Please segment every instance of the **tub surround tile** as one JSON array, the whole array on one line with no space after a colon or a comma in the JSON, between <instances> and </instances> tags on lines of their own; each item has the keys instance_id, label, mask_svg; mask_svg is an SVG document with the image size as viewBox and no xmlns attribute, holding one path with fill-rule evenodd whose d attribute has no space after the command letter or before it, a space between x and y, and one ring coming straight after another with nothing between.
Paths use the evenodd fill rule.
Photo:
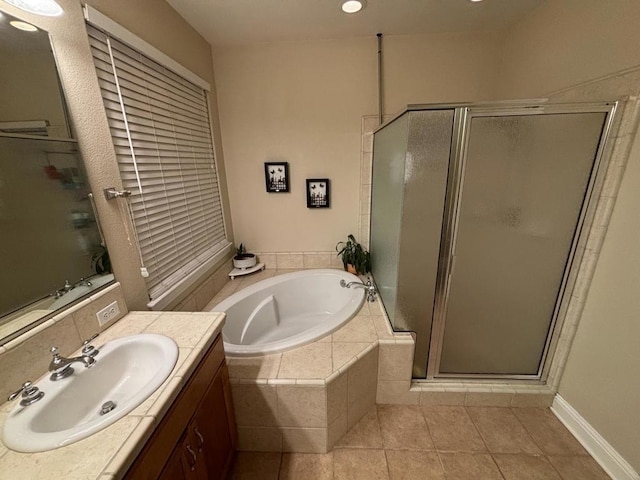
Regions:
<instances>
[{"instance_id":1,"label":"tub surround tile","mask_svg":"<svg viewBox=\"0 0 640 480\"><path fill-rule=\"evenodd\" d=\"M274 354L258 357L227 357L227 363L230 377L241 379L256 379L261 378L272 379L276 379L280 365L282 354Z\"/></svg>"},{"instance_id":2,"label":"tub surround tile","mask_svg":"<svg viewBox=\"0 0 640 480\"><path fill-rule=\"evenodd\" d=\"M412 341L411 343L401 343L399 344L381 343L379 353L380 357L379 370L379 380L399 381L402 380L411 381L414 350L414 345Z\"/></svg>"},{"instance_id":3,"label":"tub surround tile","mask_svg":"<svg viewBox=\"0 0 640 480\"><path fill-rule=\"evenodd\" d=\"M336 342L332 342L332 348L333 370L338 370L350 361L355 358L369 347L371 343L358 343Z\"/></svg>"},{"instance_id":4,"label":"tub surround tile","mask_svg":"<svg viewBox=\"0 0 640 480\"><path fill-rule=\"evenodd\" d=\"M278 270L285 269L302 269L304 266L302 253L276 253L276 264Z\"/></svg>"},{"instance_id":5,"label":"tub surround tile","mask_svg":"<svg viewBox=\"0 0 640 480\"><path fill-rule=\"evenodd\" d=\"M238 440L237 451L266 452L282 452L282 433L281 429L274 427L251 427L237 426Z\"/></svg>"},{"instance_id":6,"label":"tub surround tile","mask_svg":"<svg viewBox=\"0 0 640 480\"><path fill-rule=\"evenodd\" d=\"M273 269L274 270L277 268L276 255L275 253L258 253L257 255L259 263L265 263L265 269L269 270Z\"/></svg>"},{"instance_id":7,"label":"tub surround tile","mask_svg":"<svg viewBox=\"0 0 640 480\"><path fill-rule=\"evenodd\" d=\"M246 426L250 427L265 426L278 427L278 407L276 386L266 385L240 384L232 384L231 386L236 422L238 426Z\"/></svg>"},{"instance_id":8,"label":"tub surround tile","mask_svg":"<svg viewBox=\"0 0 640 480\"><path fill-rule=\"evenodd\" d=\"M279 385L276 387L277 398L278 426L287 427L313 427L326 429L327 423L327 398L325 386L311 387Z\"/></svg>"},{"instance_id":9,"label":"tub surround tile","mask_svg":"<svg viewBox=\"0 0 640 480\"><path fill-rule=\"evenodd\" d=\"M329 423L333 422L342 416L346 416L348 403L347 400L347 393L348 383L347 374L341 374L328 384L327 385L327 420Z\"/></svg>"},{"instance_id":10,"label":"tub surround tile","mask_svg":"<svg viewBox=\"0 0 640 480\"><path fill-rule=\"evenodd\" d=\"M233 282L239 282L237 287L234 293L236 293L243 289L256 283L260 281L268 279L276 275L277 270L264 270L242 277L240 277L234 280L230 280Z\"/></svg>"},{"instance_id":11,"label":"tub surround tile","mask_svg":"<svg viewBox=\"0 0 640 480\"><path fill-rule=\"evenodd\" d=\"M345 436L341 438L335 446L337 448L383 448L383 442L382 434L377 414L377 409L372 406L361 419L353 426L349 429Z\"/></svg>"},{"instance_id":12,"label":"tub surround tile","mask_svg":"<svg viewBox=\"0 0 640 480\"><path fill-rule=\"evenodd\" d=\"M303 253L303 268L308 269L326 269L331 268L331 253L325 252L319 252L315 253Z\"/></svg>"},{"instance_id":13,"label":"tub surround tile","mask_svg":"<svg viewBox=\"0 0 640 480\"><path fill-rule=\"evenodd\" d=\"M288 452L311 453L327 453L327 428L282 428L282 452Z\"/></svg>"},{"instance_id":14,"label":"tub surround tile","mask_svg":"<svg viewBox=\"0 0 640 480\"><path fill-rule=\"evenodd\" d=\"M344 437L348 430L347 421L347 416L346 411L344 414L337 418L334 422L330 423L327 432L327 451L329 451L337 444L340 439Z\"/></svg>"},{"instance_id":15,"label":"tub surround tile","mask_svg":"<svg viewBox=\"0 0 640 480\"><path fill-rule=\"evenodd\" d=\"M333 371L332 360L332 347L330 343L326 343L321 342L311 344L284 352L282 358L278 378L314 378L323 379L330 375Z\"/></svg>"},{"instance_id":16,"label":"tub surround tile","mask_svg":"<svg viewBox=\"0 0 640 480\"><path fill-rule=\"evenodd\" d=\"M332 334L332 342L345 342L370 343L379 340L374 326L370 316L366 315L358 315L352 319L348 323Z\"/></svg>"}]
</instances>

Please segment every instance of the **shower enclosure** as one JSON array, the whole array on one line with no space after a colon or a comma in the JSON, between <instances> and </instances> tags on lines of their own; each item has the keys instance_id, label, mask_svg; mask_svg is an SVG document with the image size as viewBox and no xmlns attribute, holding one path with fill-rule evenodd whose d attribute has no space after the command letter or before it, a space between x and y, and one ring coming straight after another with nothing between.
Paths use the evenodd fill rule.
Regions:
<instances>
[{"instance_id":1,"label":"shower enclosure","mask_svg":"<svg viewBox=\"0 0 640 480\"><path fill-rule=\"evenodd\" d=\"M415 331L414 378L476 378L543 379L545 365L550 358L551 344L572 287L569 273L581 254L576 247L581 234L587 230L604 169L602 152L617 104L613 103L566 105L521 103L475 105L413 106L374 133L374 148L370 242L373 273L386 311L395 331Z\"/></svg>"}]
</instances>

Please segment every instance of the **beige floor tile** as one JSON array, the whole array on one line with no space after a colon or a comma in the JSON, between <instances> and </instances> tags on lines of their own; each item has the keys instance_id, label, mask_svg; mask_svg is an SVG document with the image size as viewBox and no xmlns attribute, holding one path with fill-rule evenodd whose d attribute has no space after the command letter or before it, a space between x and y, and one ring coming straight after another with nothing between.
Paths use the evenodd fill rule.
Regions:
<instances>
[{"instance_id":1,"label":"beige floor tile","mask_svg":"<svg viewBox=\"0 0 640 480\"><path fill-rule=\"evenodd\" d=\"M598 464L594 459L588 456L564 456L548 456L547 458L559 473L564 480L610 480L610 478Z\"/></svg>"},{"instance_id":2,"label":"beige floor tile","mask_svg":"<svg viewBox=\"0 0 640 480\"><path fill-rule=\"evenodd\" d=\"M502 480L503 478L497 466L492 458L489 454L479 453L455 452L439 452L440 458L445 471L447 480Z\"/></svg>"},{"instance_id":3,"label":"beige floor tile","mask_svg":"<svg viewBox=\"0 0 640 480\"><path fill-rule=\"evenodd\" d=\"M550 455L589 455L580 444L548 408L514 408L513 411L520 421L522 423L543 453Z\"/></svg>"},{"instance_id":4,"label":"beige floor tile","mask_svg":"<svg viewBox=\"0 0 640 480\"><path fill-rule=\"evenodd\" d=\"M374 406L356 425L350 429L344 437L336 444L336 448L342 447L359 448L382 448L383 444L382 437L376 409Z\"/></svg>"},{"instance_id":5,"label":"beige floor tile","mask_svg":"<svg viewBox=\"0 0 640 480\"><path fill-rule=\"evenodd\" d=\"M501 471L502 474L506 480L562 480L550 463L544 456L538 455L526 455L520 454L516 455L500 454L494 454L493 457Z\"/></svg>"},{"instance_id":6,"label":"beige floor tile","mask_svg":"<svg viewBox=\"0 0 640 480\"><path fill-rule=\"evenodd\" d=\"M466 407L468 413L483 439L488 449L492 453L508 453L541 454L540 450L510 408L496 407Z\"/></svg>"},{"instance_id":7,"label":"beige floor tile","mask_svg":"<svg viewBox=\"0 0 640 480\"><path fill-rule=\"evenodd\" d=\"M281 457L281 453L245 452L238 452L232 471L231 478L233 480L277 480L280 467Z\"/></svg>"},{"instance_id":8,"label":"beige floor tile","mask_svg":"<svg viewBox=\"0 0 640 480\"><path fill-rule=\"evenodd\" d=\"M334 461L334 480L380 480L389 479L387 464L384 450L378 449L338 449L333 451Z\"/></svg>"},{"instance_id":9,"label":"beige floor tile","mask_svg":"<svg viewBox=\"0 0 640 480\"><path fill-rule=\"evenodd\" d=\"M434 445L420 408L412 405L378 405L378 418L383 439L384 449L411 450L434 450Z\"/></svg>"},{"instance_id":10,"label":"beige floor tile","mask_svg":"<svg viewBox=\"0 0 640 480\"><path fill-rule=\"evenodd\" d=\"M432 437L435 447L439 450L449 451L480 452L486 451L485 445L465 408L461 406L423 406L422 411Z\"/></svg>"},{"instance_id":11,"label":"beige floor tile","mask_svg":"<svg viewBox=\"0 0 640 480\"><path fill-rule=\"evenodd\" d=\"M390 477L391 480L445 480L445 474L439 459L437 452L409 451L385 450Z\"/></svg>"},{"instance_id":12,"label":"beige floor tile","mask_svg":"<svg viewBox=\"0 0 640 480\"><path fill-rule=\"evenodd\" d=\"M333 453L321 454L310 454L292 453L290 454L283 454L279 479L284 480L299 480L303 479L326 480L333 480Z\"/></svg>"}]
</instances>

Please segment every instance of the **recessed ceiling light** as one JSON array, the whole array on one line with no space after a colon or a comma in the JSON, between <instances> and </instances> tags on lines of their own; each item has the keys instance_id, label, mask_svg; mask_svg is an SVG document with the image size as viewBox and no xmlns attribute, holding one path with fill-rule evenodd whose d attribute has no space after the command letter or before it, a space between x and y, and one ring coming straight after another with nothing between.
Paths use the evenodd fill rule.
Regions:
<instances>
[{"instance_id":1,"label":"recessed ceiling light","mask_svg":"<svg viewBox=\"0 0 640 480\"><path fill-rule=\"evenodd\" d=\"M483 1L484 0L469 0L474 3L475 3Z\"/></svg>"},{"instance_id":2,"label":"recessed ceiling light","mask_svg":"<svg viewBox=\"0 0 640 480\"><path fill-rule=\"evenodd\" d=\"M27 12L45 16L58 16L62 14L63 10L55 0L3 0L7 3Z\"/></svg>"},{"instance_id":3,"label":"recessed ceiling light","mask_svg":"<svg viewBox=\"0 0 640 480\"><path fill-rule=\"evenodd\" d=\"M9 22L13 27L20 30L32 32L38 31L38 30L34 25L21 21L13 21Z\"/></svg>"},{"instance_id":4,"label":"recessed ceiling light","mask_svg":"<svg viewBox=\"0 0 640 480\"><path fill-rule=\"evenodd\" d=\"M342 2L342 11L349 14L356 13L362 10L366 5L366 0L347 0Z\"/></svg>"}]
</instances>

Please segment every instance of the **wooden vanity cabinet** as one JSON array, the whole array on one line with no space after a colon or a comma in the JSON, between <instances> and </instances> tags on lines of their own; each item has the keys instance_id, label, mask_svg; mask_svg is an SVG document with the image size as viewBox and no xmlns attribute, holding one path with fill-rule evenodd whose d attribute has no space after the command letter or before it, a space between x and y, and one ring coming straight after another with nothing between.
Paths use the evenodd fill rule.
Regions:
<instances>
[{"instance_id":1,"label":"wooden vanity cabinet","mask_svg":"<svg viewBox=\"0 0 640 480\"><path fill-rule=\"evenodd\" d=\"M126 475L124 479L199 480L214 480L226 478L233 459L237 437L227 369L224 359L224 353L219 335L190 379L159 425Z\"/></svg>"}]
</instances>

